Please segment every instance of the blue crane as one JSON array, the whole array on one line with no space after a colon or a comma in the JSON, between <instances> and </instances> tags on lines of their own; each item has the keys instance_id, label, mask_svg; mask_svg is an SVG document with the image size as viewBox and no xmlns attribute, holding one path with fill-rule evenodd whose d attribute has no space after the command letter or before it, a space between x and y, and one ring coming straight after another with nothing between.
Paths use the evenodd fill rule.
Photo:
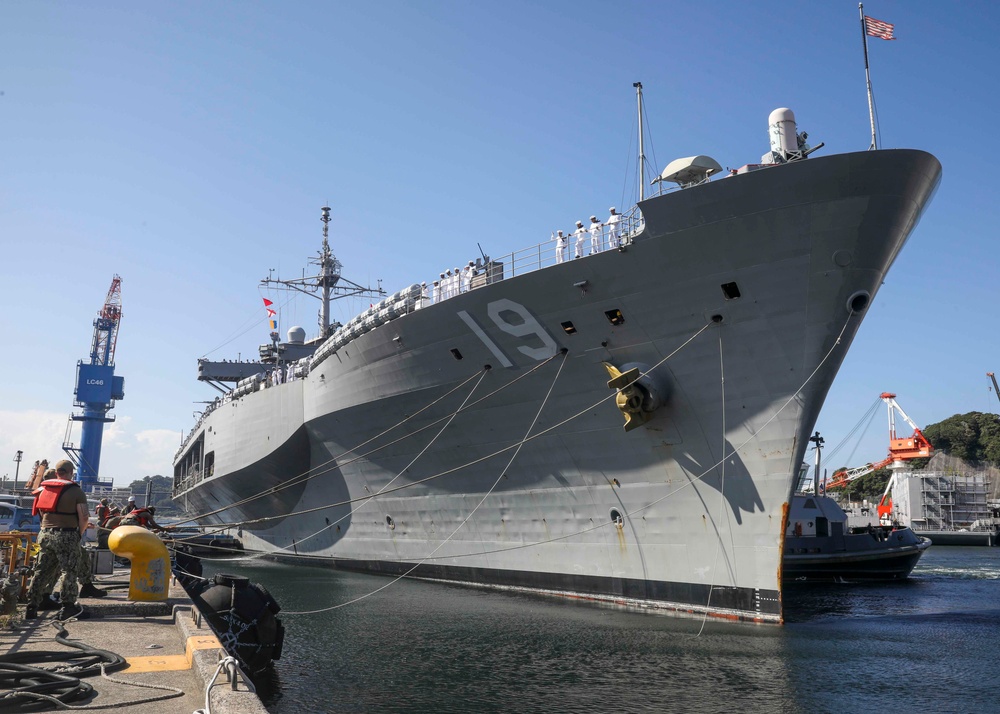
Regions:
<instances>
[{"instance_id":1,"label":"blue crane","mask_svg":"<svg viewBox=\"0 0 1000 714\"><path fill-rule=\"evenodd\" d=\"M114 376L114 358L119 325L122 317L120 279L119 275L114 275L105 302L94 323L94 331L89 362L78 361L74 406L83 409L82 414L71 414L63 449L76 466L79 483L86 492L91 492L99 482L98 476L105 423L114 421L114 416L107 413L114 408L115 400L124 399L124 377ZM69 439L74 421L82 422L80 447L75 447Z\"/></svg>"}]
</instances>

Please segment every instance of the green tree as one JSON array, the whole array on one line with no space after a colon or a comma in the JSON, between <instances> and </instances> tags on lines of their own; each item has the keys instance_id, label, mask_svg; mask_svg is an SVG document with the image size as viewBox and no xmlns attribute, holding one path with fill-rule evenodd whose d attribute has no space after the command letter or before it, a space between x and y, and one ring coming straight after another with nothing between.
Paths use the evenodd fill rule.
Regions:
<instances>
[{"instance_id":1,"label":"green tree","mask_svg":"<svg viewBox=\"0 0 1000 714\"><path fill-rule=\"evenodd\" d=\"M890 475L889 469L882 468L860 477L851 482L845 487L837 489L847 500L854 501L868 500L877 502L883 494Z\"/></svg>"},{"instance_id":2,"label":"green tree","mask_svg":"<svg viewBox=\"0 0 1000 714\"><path fill-rule=\"evenodd\" d=\"M988 462L1000 464L1000 416L988 413L970 412L962 415L957 414L945 420L928 426L922 431L936 450L945 451L950 455L974 464Z\"/></svg>"}]
</instances>

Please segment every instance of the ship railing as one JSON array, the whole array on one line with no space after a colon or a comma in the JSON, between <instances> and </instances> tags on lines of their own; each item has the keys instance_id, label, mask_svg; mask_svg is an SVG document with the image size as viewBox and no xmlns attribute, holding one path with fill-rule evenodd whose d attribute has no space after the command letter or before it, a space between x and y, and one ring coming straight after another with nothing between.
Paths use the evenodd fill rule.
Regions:
<instances>
[{"instance_id":1,"label":"ship railing","mask_svg":"<svg viewBox=\"0 0 1000 714\"><path fill-rule=\"evenodd\" d=\"M392 313L384 317L387 321L430 305L442 302L456 295L507 279L527 274L559 263L557 240L550 239L527 248L516 250L478 265L476 274L465 282L455 274L446 286L433 286L433 281L413 286L400 292L412 291L398 301L388 298L382 303L393 303L382 310L370 309L342 327L340 331L323 343L297 377L301 377L341 347L362 334L384 323L381 313L387 310ZM638 204L622 214L615 235L607 224L603 224L598 241L598 250L594 250L593 239L586 224L582 236L567 235L563 256L565 260L588 257L597 253L627 247L646 227ZM240 381L236 388L207 406L193 427L183 440L174 457L175 461L184 452L208 415L218 407L232 400L271 385L261 383L259 375Z\"/></svg>"},{"instance_id":2,"label":"ship railing","mask_svg":"<svg viewBox=\"0 0 1000 714\"><path fill-rule=\"evenodd\" d=\"M233 393L231 391L224 397L219 397L214 401L206 405L205 409L201 413L195 424L182 441L181 445L175 454L174 459L176 459L186 448L208 415L227 401L226 397Z\"/></svg>"},{"instance_id":3,"label":"ship railing","mask_svg":"<svg viewBox=\"0 0 1000 714\"><path fill-rule=\"evenodd\" d=\"M359 314L342 326L319 347L309 360L309 369L314 369L331 355L364 334L399 317L474 289L551 266L559 262L557 241L550 240L531 247L514 251L496 258L467 264L475 267L470 274L461 268L447 269L442 280L411 285ZM622 215L614 235L608 226L604 225L598 238L598 249L594 250L594 240L586 226L581 236L568 236L562 255L567 260L625 247L644 229L644 220L637 205ZM234 396L243 396L240 385Z\"/></svg>"},{"instance_id":4,"label":"ship railing","mask_svg":"<svg viewBox=\"0 0 1000 714\"><path fill-rule=\"evenodd\" d=\"M466 291L555 265L560 262L558 242L554 232L548 240L535 245L488 259L484 267L480 264L480 273L472 278L471 282L467 287L453 276L452 280L458 283L455 287L428 291L427 300L429 304L440 302ZM597 251L593 251L593 240L588 226L584 224L582 236L572 234L565 236L564 257L567 261L590 256L598 252L617 249L628 245L645 227L644 220L638 206L634 206L627 212L621 215L617 235L612 235L609 225L602 224Z\"/></svg>"}]
</instances>

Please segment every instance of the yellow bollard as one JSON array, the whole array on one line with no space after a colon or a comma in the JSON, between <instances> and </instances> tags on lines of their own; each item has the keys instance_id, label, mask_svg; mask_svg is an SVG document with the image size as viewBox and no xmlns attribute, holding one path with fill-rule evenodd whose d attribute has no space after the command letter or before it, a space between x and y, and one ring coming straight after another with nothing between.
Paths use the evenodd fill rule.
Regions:
<instances>
[{"instance_id":1,"label":"yellow bollard","mask_svg":"<svg viewBox=\"0 0 1000 714\"><path fill-rule=\"evenodd\" d=\"M167 600L170 571L170 561L168 551L162 540L153 533L139 526L118 526L111 533L108 540L109 547L115 554L131 560L130 584L128 600L135 601L158 602Z\"/></svg>"}]
</instances>

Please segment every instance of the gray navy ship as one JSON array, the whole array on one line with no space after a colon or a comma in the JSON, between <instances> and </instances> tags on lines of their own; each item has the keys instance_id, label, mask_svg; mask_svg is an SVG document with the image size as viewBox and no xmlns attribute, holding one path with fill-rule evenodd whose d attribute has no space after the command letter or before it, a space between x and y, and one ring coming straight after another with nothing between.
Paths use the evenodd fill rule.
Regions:
<instances>
[{"instance_id":1,"label":"gray navy ship","mask_svg":"<svg viewBox=\"0 0 1000 714\"><path fill-rule=\"evenodd\" d=\"M808 440L826 395L869 306L939 183L942 167L932 155L918 150L877 150L816 157L797 131L792 111L779 108L769 118L771 150L757 163L727 173L708 156L676 160L653 182L661 188L602 231L591 255L557 262L550 243L484 261L437 285L416 284L380 301L343 326L329 321L329 300L364 289L343 280L328 243L329 208L323 208L324 236L317 275L291 287L316 290L322 301L320 336L307 341L300 327L262 347L259 362L199 362L199 377L223 391L187 436L174 461L174 497L203 524L238 528L247 548L300 562L573 598L688 615L781 623L782 552L789 507Z\"/></svg>"}]
</instances>

